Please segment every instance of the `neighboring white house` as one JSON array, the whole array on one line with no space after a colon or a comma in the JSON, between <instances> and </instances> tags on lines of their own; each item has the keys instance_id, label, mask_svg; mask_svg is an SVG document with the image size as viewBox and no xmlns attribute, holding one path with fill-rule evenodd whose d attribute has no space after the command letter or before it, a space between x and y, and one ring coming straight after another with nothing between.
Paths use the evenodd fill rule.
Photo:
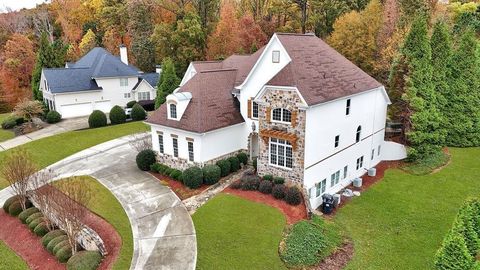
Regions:
<instances>
[{"instance_id":1,"label":"neighboring white house","mask_svg":"<svg viewBox=\"0 0 480 270\"><path fill-rule=\"evenodd\" d=\"M150 125L154 150L158 152L158 161L180 169L195 165L202 166L242 151L257 159L259 175L269 174L284 177L288 180L303 185L308 191L312 207L317 208L321 203L321 194L337 192L380 162L382 158L387 107L390 102L384 87L313 34L277 34L273 35L269 43L254 54L245 56L234 55L222 61L191 62L179 88L167 97L167 102L145 121Z\"/></svg>"},{"instance_id":2,"label":"neighboring white house","mask_svg":"<svg viewBox=\"0 0 480 270\"><path fill-rule=\"evenodd\" d=\"M124 108L129 101L154 100L156 96L156 92L155 88L160 76L160 73L144 73L140 71L135 67L128 64L128 59L125 45L120 47L120 58L112 55L104 49L99 47L94 48L76 62L74 63L66 63L65 68L43 68L40 83L40 90L42 91L44 100L50 110L57 110L62 116L62 118L69 118L89 115L94 110L100 110L107 113L115 104Z\"/></svg>"}]
</instances>

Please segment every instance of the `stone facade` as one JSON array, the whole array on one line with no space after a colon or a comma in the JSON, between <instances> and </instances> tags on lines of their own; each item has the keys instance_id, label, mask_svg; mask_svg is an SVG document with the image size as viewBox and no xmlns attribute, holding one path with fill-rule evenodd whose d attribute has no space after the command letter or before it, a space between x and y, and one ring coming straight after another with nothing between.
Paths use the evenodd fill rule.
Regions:
<instances>
[{"instance_id":1,"label":"stone facade","mask_svg":"<svg viewBox=\"0 0 480 270\"><path fill-rule=\"evenodd\" d=\"M241 150L235 151L215 158L203 163L195 162L190 162L186 159L180 158L174 158L173 156L164 154L157 154L157 162L168 166L175 169L184 170L190 167L197 166L201 168L202 167L206 165L209 165L214 164L218 161L224 159L234 156L241 152L246 152L246 150L242 149Z\"/></svg>"},{"instance_id":2,"label":"stone facade","mask_svg":"<svg viewBox=\"0 0 480 270\"><path fill-rule=\"evenodd\" d=\"M288 181L301 185L303 184L304 170L305 129L306 117L306 111L299 108L297 104L301 104L302 102L296 91L292 91L275 89L269 89L261 98L259 104L259 154L257 162L257 168L259 176L270 175L283 177ZM293 155L293 164L292 169L275 166L270 165L269 158L269 136L264 136L268 130L271 134L280 133L289 138L296 138L292 144L293 148L292 157ZM279 123L271 121L271 115L274 108L282 108L287 109L292 112L292 120L291 124L287 123Z\"/></svg>"}]
</instances>

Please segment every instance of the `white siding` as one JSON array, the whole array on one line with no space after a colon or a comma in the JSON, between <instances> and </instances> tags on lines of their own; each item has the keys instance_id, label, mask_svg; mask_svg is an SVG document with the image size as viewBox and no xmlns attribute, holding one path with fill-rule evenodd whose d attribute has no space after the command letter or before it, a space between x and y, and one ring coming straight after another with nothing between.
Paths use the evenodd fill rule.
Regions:
<instances>
[{"instance_id":1,"label":"white siding","mask_svg":"<svg viewBox=\"0 0 480 270\"><path fill-rule=\"evenodd\" d=\"M154 100L156 97L156 90L150 86L147 82L143 81L142 81L139 86L135 89L135 93L133 94L132 95L131 99L133 100L137 100L138 102L139 98L138 93L141 92L149 92L150 94L150 100ZM155 87L154 85L153 87Z\"/></svg>"},{"instance_id":2,"label":"white siding","mask_svg":"<svg viewBox=\"0 0 480 270\"><path fill-rule=\"evenodd\" d=\"M132 93L132 90L138 81L138 77L128 77L128 86L120 86L120 78L102 78L96 79L97 85L103 88L102 95L105 101L110 99L112 106L117 105L122 106L120 107L125 107L128 102L134 99L133 94L131 94L130 98L125 98L124 93Z\"/></svg>"}]
</instances>

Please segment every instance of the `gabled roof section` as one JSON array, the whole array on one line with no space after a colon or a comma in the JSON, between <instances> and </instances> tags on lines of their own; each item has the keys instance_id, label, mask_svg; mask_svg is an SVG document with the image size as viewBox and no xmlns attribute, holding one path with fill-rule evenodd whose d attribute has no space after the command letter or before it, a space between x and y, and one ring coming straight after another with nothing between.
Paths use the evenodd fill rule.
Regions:
<instances>
[{"instance_id":1,"label":"gabled roof section","mask_svg":"<svg viewBox=\"0 0 480 270\"><path fill-rule=\"evenodd\" d=\"M202 133L245 122L240 112L238 100L232 96L231 92L234 87L237 74L237 70L233 69L223 69L219 70L207 70L199 72L175 93L189 92L193 95L180 121L167 119L167 104L162 105L145 121L148 123L161 125L197 133Z\"/></svg>"},{"instance_id":2,"label":"gabled roof section","mask_svg":"<svg viewBox=\"0 0 480 270\"><path fill-rule=\"evenodd\" d=\"M44 68L43 71L45 77L48 82L48 87L52 93L63 93L81 91L87 91L102 90L102 88L97 85L96 81L91 78L91 71L87 68Z\"/></svg>"},{"instance_id":3,"label":"gabled roof section","mask_svg":"<svg viewBox=\"0 0 480 270\"><path fill-rule=\"evenodd\" d=\"M325 102L366 91L382 86L381 84L324 42L312 34L290 34L276 33L277 36L291 58L291 62L267 83L268 85L279 86L288 86L297 87L309 106Z\"/></svg>"},{"instance_id":4,"label":"gabled roof section","mask_svg":"<svg viewBox=\"0 0 480 270\"><path fill-rule=\"evenodd\" d=\"M148 83L152 88L156 88L157 85L160 77L160 74L158 73L143 73L139 76L138 81L134 87L133 86L133 90L136 90L142 81L144 81Z\"/></svg>"}]
</instances>

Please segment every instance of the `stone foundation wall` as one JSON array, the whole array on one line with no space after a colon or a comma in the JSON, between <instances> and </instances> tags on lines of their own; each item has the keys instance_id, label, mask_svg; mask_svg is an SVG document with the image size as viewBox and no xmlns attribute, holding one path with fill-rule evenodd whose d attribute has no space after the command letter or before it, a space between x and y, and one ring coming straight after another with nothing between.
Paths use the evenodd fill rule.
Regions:
<instances>
[{"instance_id":1,"label":"stone foundation wall","mask_svg":"<svg viewBox=\"0 0 480 270\"><path fill-rule=\"evenodd\" d=\"M157 154L157 162L168 166L175 169L184 170L190 167L197 166L201 168L206 165L209 165L214 164L218 161L224 159L234 156L235 156L239 153L244 152L246 153L247 151L243 149L236 151L215 158L203 163L195 162L189 162L188 160L180 158L174 158L173 156L169 155L161 155Z\"/></svg>"}]
</instances>

